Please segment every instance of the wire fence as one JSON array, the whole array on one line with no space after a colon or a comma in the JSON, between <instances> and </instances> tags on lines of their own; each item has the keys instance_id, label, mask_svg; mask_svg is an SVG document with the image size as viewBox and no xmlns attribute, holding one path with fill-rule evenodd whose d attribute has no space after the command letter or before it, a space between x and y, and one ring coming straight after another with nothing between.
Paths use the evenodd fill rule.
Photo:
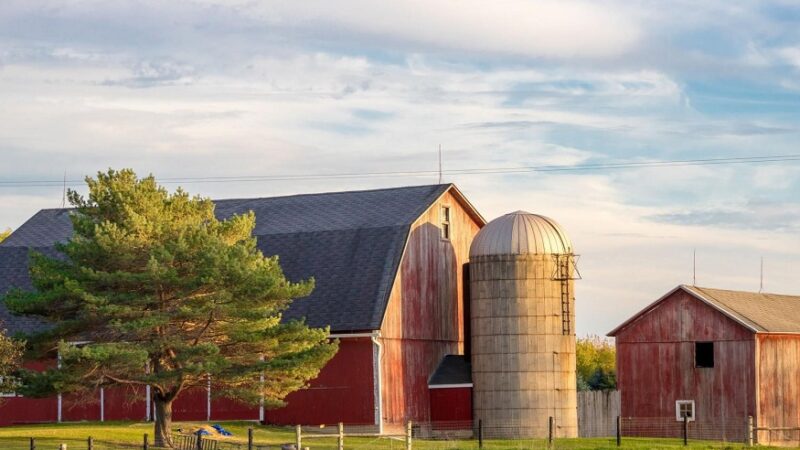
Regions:
<instances>
[{"instance_id":1,"label":"wire fence","mask_svg":"<svg viewBox=\"0 0 800 450\"><path fill-rule=\"evenodd\" d=\"M709 449L733 449L760 445L800 446L800 427L755 427L752 418L710 418L703 420L677 420L673 417L638 418L630 417L617 417L613 426L602 425L592 431L593 438L577 438L577 428L570 424L559 424L554 418L548 417L534 422L509 422L487 425L480 421L438 422L413 422L379 433L374 425L357 426L331 425L293 427L275 434L270 442L258 441L253 428L249 428L247 435L223 439L196 434L178 433L173 436L174 448L178 450L376 450L517 449L535 449L624 448L677 448L691 445ZM144 435L141 442L116 442L93 438L79 439L37 438L0 439L0 449L7 450L160 450ZM259 431L259 436L263 441L265 434Z\"/></svg>"}]
</instances>

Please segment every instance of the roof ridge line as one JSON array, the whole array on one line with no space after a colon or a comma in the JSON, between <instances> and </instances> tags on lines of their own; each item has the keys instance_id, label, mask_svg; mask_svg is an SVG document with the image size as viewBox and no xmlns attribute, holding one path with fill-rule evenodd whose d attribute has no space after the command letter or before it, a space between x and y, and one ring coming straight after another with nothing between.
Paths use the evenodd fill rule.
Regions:
<instances>
[{"instance_id":1,"label":"roof ridge line","mask_svg":"<svg viewBox=\"0 0 800 450\"><path fill-rule=\"evenodd\" d=\"M756 295L768 296L791 297L795 297L800 298L800 294L784 294L772 292L761 292L748 290L725 289L697 286L693 286L699 289L705 289L717 291L731 292L738 293Z\"/></svg>"},{"instance_id":2,"label":"roof ridge line","mask_svg":"<svg viewBox=\"0 0 800 450\"><path fill-rule=\"evenodd\" d=\"M225 201L250 200L288 198L294 198L307 196L347 194L386 191L408 189L430 187L450 186L453 183L443 183L441 184L429 184L413 185L399 186L384 188L363 189L357 190L334 191L314 192L297 194L279 195L273 196L251 197L217 198L211 198L212 202Z\"/></svg>"},{"instance_id":3,"label":"roof ridge line","mask_svg":"<svg viewBox=\"0 0 800 450\"><path fill-rule=\"evenodd\" d=\"M767 331L767 328L758 322L745 315L735 308L732 307L706 292L706 289L714 290L711 288L706 288L695 286L681 285L689 288L690 292L697 294L694 290L698 290L702 294L701 297L708 302L713 303L720 312L726 312L735 315L740 322L749 322L762 330ZM731 292L746 292L744 291L728 291ZM724 308L718 303L723 303ZM760 330L755 330L753 331L757 332Z\"/></svg>"}]
</instances>

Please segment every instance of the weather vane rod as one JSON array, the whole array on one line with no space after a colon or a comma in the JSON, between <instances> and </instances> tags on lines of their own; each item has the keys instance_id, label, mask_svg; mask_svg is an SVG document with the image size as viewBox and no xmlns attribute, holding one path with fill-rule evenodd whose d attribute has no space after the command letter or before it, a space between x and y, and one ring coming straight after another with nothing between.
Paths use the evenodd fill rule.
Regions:
<instances>
[{"instance_id":1,"label":"weather vane rod","mask_svg":"<svg viewBox=\"0 0 800 450\"><path fill-rule=\"evenodd\" d=\"M441 144L439 144L438 153L438 162L439 166L438 171L439 178L438 180L438 184L442 184L442 155Z\"/></svg>"}]
</instances>

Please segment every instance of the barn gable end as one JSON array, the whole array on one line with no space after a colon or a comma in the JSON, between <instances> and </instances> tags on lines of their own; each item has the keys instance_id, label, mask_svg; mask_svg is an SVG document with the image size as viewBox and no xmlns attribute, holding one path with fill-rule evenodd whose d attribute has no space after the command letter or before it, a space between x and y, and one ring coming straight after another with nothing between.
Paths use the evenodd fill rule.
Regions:
<instances>
[{"instance_id":1,"label":"barn gable end","mask_svg":"<svg viewBox=\"0 0 800 450\"><path fill-rule=\"evenodd\" d=\"M677 400L694 401L696 418L704 423L716 422L721 437L729 439L741 436L744 419L749 415L755 415L755 341L754 332L685 289L676 288L610 334L616 337L618 386L621 394L621 411L623 416L638 417L657 417L664 421L674 420ZM709 343L713 348L713 367L699 367L696 363L697 343Z\"/></svg>"},{"instance_id":2,"label":"barn gable end","mask_svg":"<svg viewBox=\"0 0 800 450\"><path fill-rule=\"evenodd\" d=\"M702 341L743 339L752 339L753 329L697 295L692 291L679 286L635 315L618 327L607 334L616 338L616 342Z\"/></svg>"},{"instance_id":3,"label":"barn gable end","mask_svg":"<svg viewBox=\"0 0 800 450\"><path fill-rule=\"evenodd\" d=\"M485 222L457 189L452 187L428 207L411 225L402 260L394 282L380 332L382 348L381 370L382 386L382 418L389 427L402 425L406 420L427 421L431 419L427 380L446 354L464 354L465 329L467 313L465 309L464 277L471 241ZM449 237L442 238L443 223L448 221Z\"/></svg>"}]
</instances>

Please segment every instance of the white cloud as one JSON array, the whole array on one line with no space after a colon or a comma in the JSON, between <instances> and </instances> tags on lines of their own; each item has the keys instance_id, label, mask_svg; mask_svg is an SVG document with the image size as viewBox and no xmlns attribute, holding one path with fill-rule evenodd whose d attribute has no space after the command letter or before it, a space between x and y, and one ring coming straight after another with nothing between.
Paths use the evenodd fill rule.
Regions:
<instances>
[{"instance_id":1,"label":"white cloud","mask_svg":"<svg viewBox=\"0 0 800 450\"><path fill-rule=\"evenodd\" d=\"M776 50L776 55L785 63L790 65L796 69L800 71L800 46L796 47L786 47Z\"/></svg>"},{"instance_id":2,"label":"white cloud","mask_svg":"<svg viewBox=\"0 0 800 450\"><path fill-rule=\"evenodd\" d=\"M531 57L563 58L580 57L598 58L618 56L628 51L636 45L640 32L638 25L625 8L613 4L571 0L539 0L535 1L507 0L488 2L477 0L442 0L433 2L420 0L385 1L351 0L336 1L316 0L300 2L284 0L253 3L237 2L239 7L257 14L270 25L297 28L332 29L345 33L358 33L387 40L458 50L517 55ZM211 1L202 3L227 4L231 3Z\"/></svg>"},{"instance_id":3,"label":"white cloud","mask_svg":"<svg viewBox=\"0 0 800 450\"><path fill-rule=\"evenodd\" d=\"M438 143L443 145L445 169L561 165L611 161L742 155L763 151L794 153L797 132L792 121L761 115L718 116L693 109L686 90L686 71L702 71L711 79L743 67L761 71L785 62L757 34L771 30L759 16L723 2L678 2L666 9L661 2L500 1L370 2L359 0L293 2L283 1L133 2L120 1L18 2L0 10L0 79L0 139L3 162L0 179L60 179L65 169L71 180L107 167L128 167L166 177L375 172L436 169ZM790 198L797 188L795 172L787 168L758 168L742 166L551 174L449 175L489 219L518 208L546 214L563 223L581 252L584 278L579 284L579 332L602 333L691 274L691 249L698 247L703 284L745 289L753 284L752 262L764 253L772 261L770 289L795 292L798 237L769 227L771 219L788 221L781 209L796 211ZM434 175L292 182L188 183L186 189L215 198L261 196L436 182ZM671 42L692 33L720 30L728 19L740 30L757 29L740 52L721 60ZM17 226L39 208L59 206L61 188L0 190L0 227ZM732 210L742 215L765 214L760 226L732 228L712 219L715 212ZM684 213L707 219L700 225L652 220L654 216ZM776 201L761 210L746 202L762 194Z\"/></svg>"}]
</instances>

